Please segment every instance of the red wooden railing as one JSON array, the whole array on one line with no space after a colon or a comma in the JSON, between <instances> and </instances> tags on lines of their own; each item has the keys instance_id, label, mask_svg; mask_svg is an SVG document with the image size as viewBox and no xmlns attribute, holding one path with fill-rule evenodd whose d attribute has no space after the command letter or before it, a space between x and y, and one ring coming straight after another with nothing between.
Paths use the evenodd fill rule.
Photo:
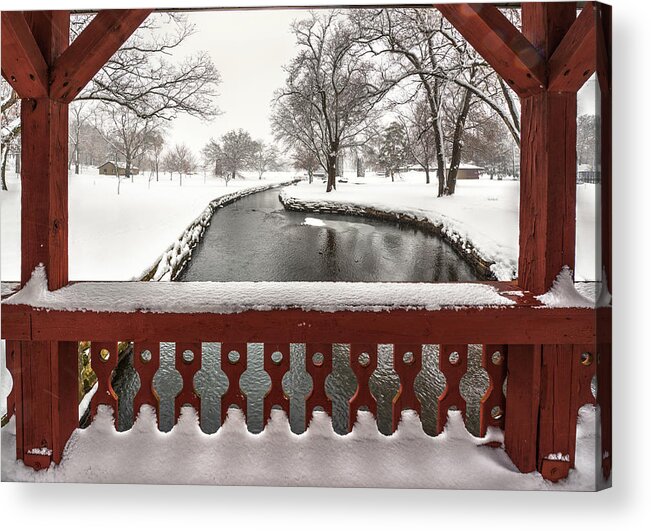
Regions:
<instances>
[{"instance_id":1,"label":"red wooden railing","mask_svg":"<svg viewBox=\"0 0 651 531\"><path fill-rule=\"evenodd\" d=\"M290 344L305 344L305 372L312 378L312 391L305 399L307 424L315 407L332 414L332 402L324 385L333 368L333 344L349 344L349 363L358 385L348 405L350 430L361 407L377 415L377 403L368 381L378 365L378 344L393 345L393 368L400 380L400 388L393 400L392 429L397 429L402 411L409 408L421 413L422 407L415 390L415 381L423 366L423 345L438 345L440 370L447 384L438 398L437 433L444 429L449 409L459 410L465 418L466 403L459 386L468 369L468 345L483 344L482 364L490 383L480 403L480 435L484 435L489 425L505 430L505 442L515 462L520 455L534 455L530 469L541 469L549 479L560 479L573 464L577 413L582 404L595 403L589 387L596 373L599 348L594 308L548 308L526 293L515 297L516 305L482 307L443 307L437 310L395 308L389 311L316 311L297 309L250 310L229 314L207 313L98 312L39 309L23 305L3 305L2 337L8 338L8 367L17 382L21 368L14 354L36 342L58 341L60 345L75 344L91 335L90 360L98 379L98 389L91 402L92 416L101 404L112 407L117 416L119 400L110 383L118 361L118 342L131 341L134 346L133 364L142 384L134 399L134 414L146 403L159 411L159 401L153 381L160 364L160 342L175 342L175 365L184 385L175 399L175 419L185 404L201 411L201 399L194 386L194 378L202 367L202 342L221 343L221 368L230 384L221 398L221 423L225 420L229 406L237 406L246 414L249 402L239 382L247 367L247 344L264 343L263 366L272 381L263 403L265 425L273 407L281 407L289 416L289 401L281 384L290 367ZM549 382L541 374L536 382L517 368L520 360L527 360L532 352L544 359L549 356L567 361L569 369L562 382ZM19 456L37 468L49 464L48 456L24 454L33 443L24 444ZM513 284L490 283L505 293L512 293ZM568 461L547 460L547 455L560 454L570 456ZM65 442L70 424L63 424L59 438ZM540 437L538 428L551 423L553 427ZM536 410L527 409L533 401L540 405ZM508 375L507 394L502 390Z\"/></svg>"}]
</instances>

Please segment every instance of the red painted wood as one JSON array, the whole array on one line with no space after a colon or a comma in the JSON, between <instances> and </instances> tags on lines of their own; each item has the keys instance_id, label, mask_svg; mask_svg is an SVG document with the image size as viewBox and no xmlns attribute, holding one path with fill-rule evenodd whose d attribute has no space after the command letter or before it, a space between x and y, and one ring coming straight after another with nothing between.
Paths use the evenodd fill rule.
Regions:
<instances>
[{"instance_id":1,"label":"red painted wood","mask_svg":"<svg viewBox=\"0 0 651 531\"><path fill-rule=\"evenodd\" d=\"M521 96L540 92L546 83L545 61L531 44L495 6L488 4L465 4L434 4L443 15L483 57L495 70L498 74L506 80L513 90Z\"/></svg>"},{"instance_id":2,"label":"red painted wood","mask_svg":"<svg viewBox=\"0 0 651 531\"><path fill-rule=\"evenodd\" d=\"M503 386L506 378L507 370L508 349L507 345L484 345L482 351L482 366L487 372L489 379L489 386L480 403L480 436L485 436L489 426L504 429L505 423L506 399L503 390Z\"/></svg>"},{"instance_id":3,"label":"red painted wood","mask_svg":"<svg viewBox=\"0 0 651 531\"><path fill-rule=\"evenodd\" d=\"M441 342L454 343L527 344L549 342L560 344L591 343L596 338L594 309L520 307L447 309L435 311L392 310L388 312L315 312L292 309L275 311L249 311L237 314L200 314L122 313L45 310L30 309L24 306L3 304L2 337L6 339L28 338L36 340L56 339L71 341L87 337L89 329L101 340L125 339L139 340L155 337L160 341L192 341L199 337L204 341L253 342L281 342L304 343L315 342L346 343L351 336L367 342L374 339L380 343L410 343L433 344ZM31 324L11 316L27 310L31 313Z\"/></svg>"},{"instance_id":4,"label":"red painted wood","mask_svg":"<svg viewBox=\"0 0 651 531\"><path fill-rule=\"evenodd\" d=\"M290 369L290 347L289 343L264 343L264 369L271 378L271 386L264 398L263 411L263 423L265 427L271 415L271 411L274 406L280 406L285 412L289 419L289 400L283 389L282 382L284 376ZM274 357L280 354L279 360Z\"/></svg>"},{"instance_id":5,"label":"red painted wood","mask_svg":"<svg viewBox=\"0 0 651 531\"><path fill-rule=\"evenodd\" d=\"M21 371L20 348L21 342L10 340L5 343L6 366L12 378L12 388L7 398L7 418L10 419L16 412L16 404L22 402L21 381Z\"/></svg>"},{"instance_id":6,"label":"red painted wood","mask_svg":"<svg viewBox=\"0 0 651 531\"><path fill-rule=\"evenodd\" d=\"M545 91L539 94L521 99L522 119L520 199L520 243L518 280L521 287L536 294L545 293L550 287L564 265L574 269L575 250L576 184L576 93L554 93ZM522 21L523 33L546 59L552 55L575 20L576 4L571 2L547 4L539 2L522 4Z\"/></svg>"},{"instance_id":7,"label":"red painted wood","mask_svg":"<svg viewBox=\"0 0 651 531\"><path fill-rule=\"evenodd\" d=\"M415 410L420 416L421 410L421 404L415 392L415 380L422 368L422 345L418 344L394 344L393 349L393 361L394 369L400 379L400 386L397 394L393 400L392 418L393 422L393 432L397 429L401 416L401 412L406 409Z\"/></svg>"},{"instance_id":8,"label":"red painted wood","mask_svg":"<svg viewBox=\"0 0 651 531\"><path fill-rule=\"evenodd\" d=\"M541 387L538 446L538 469L542 471L542 465L550 454L560 454L564 456L569 456L572 445L570 441L575 435L576 423L576 415L572 413L572 372L574 368L573 346L547 345L542 346ZM546 479L557 480L562 478L553 476ZM559 475L562 469L558 469Z\"/></svg>"},{"instance_id":9,"label":"red painted wood","mask_svg":"<svg viewBox=\"0 0 651 531\"><path fill-rule=\"evenodd\" d=\"M151 406L155 409L157 420L160 421L160 415L159 398L154 388L154 377L160 365L160 343L156 341L143 341L134 343L133 365L140 378L140 387L134 398L133 410L134 420L139 413L142 406L147 405Z\"/></svg>"},{"instance_id":10,"label":"red painted wood","mask_svg":"<svg viewBox=\"0 0 651 531\"><path fill-rule=\"evenodd\" d=\"M593 2L587 2L581 12L550 58L548 66L549 72L548 91L577 92L595 71L597 50L596 41L596 9Z\"/></svg>"},{"instance_id":11,"label":"red painted wood","mask_svg":"<svg viewBox=\"0 0 651 531\"><path fill-rule=\"evenodd\" d=\"M229 385L227 390L221 399L221 422L224 423L226 419L229 407L234 405L240 408L245 418L247 417L247 399L240 387L240 380L247 367L247 343L230 343L226 342L221 344L221 368L228 378ZM238 353L239 357L236 361L229 361L229 354L232 352Z\"/></svg>"},{"instance_id":12,"label":"red painted wood","mask_svg":"<svg viewBox=\"0 0 651 531\"><path fill-rule=\"evenodd\" d=\"M509 345L507 365L507 383L505 425L505 448L512 461L521 472L530 472L537 469L537 447L540 394L541 350L540 345Z\"/></svg>"},{"instance_id":13,"label":"red painted wood","mask_svg":"<svg viewBox=\"0 0 651 531\"><path fill-rule=\"evenodd\" d=\"M117 422L118 415L118 398L112 386L112 380L113 372L117 366L118 360L118 341L111 342L91 341L91 367L97 376L98 388L91 401L91 417L96 416L99 405L106 405L113 409L114 417Z\"/></svg>"},{"instance_id":14,"label":"red painted wood","mask_svg":"<svg viewBox=\"0 0 651 531\"><path fill-rule=\"evenodd\" d=\"M370 391L369 380L373 373L377 367L377 344L358 344L350 344L350 366L357 379L357 388L354 394L349 401L349 429L351 432L357 419L357 413L360 408L365 407L377 418L377 403L375 398Z\"/></svg>"},{"instance_id":15,"label":"red painted wood","mask_svg":"<svg viewBox=\"0 0 651 531\"><path fill-rule=\"evenodd\" d=\"M48 90L48 67L29 27L23 14L18 11L3 11L1 15L2 69L2 75L18 94L22 98L43 98L47 96Z\"/></svg>"},{"instance_id":16,"label":"red painted wood","mask_svg":"<svg viewBox=\"0 0 651 531\"><path fill-rule=\"evenodd\" d=\"M610 343L602 343L597 345L597 400L600 410L601 436L601 468L604 478L609 479L612 467L612 347Z\"/></svg>"},{"instance_id":17,"label":"red painted wood","mask_svg":"<svg viewBox=\"0 0 651 531\"><path fill-rule=\"evenodd\" d=\"M38 470L48 467L52 459L53 447L52 398L51 366L53 342L24 342L21 349L22 377L22 423L23 455L16 456L23 460L26 465Z\"/></svg>"},{"instance_id":18,"label":"red painted wood","mask_svg":"<svg viewBox=\"0 0 651 531\"><path fill-rule=\"evenodd\" d=\"M305 418L305 427L306 429L312 416L315 408L320 407L332 418L332 402L326 391L326 379L333 369L332 352L332 344L320 343L308 343L306 346L306 370L312 379L312 389L306 399Z\"/></svg>"},{"instance_id":19,"label":"red painted wood","mask_svg":"<svg viewBox=\"0 0 651 531\"><path fill-rule=\"evenodd\" d=\"M126 10L101 10L64 53L56 60L51 75L50 93L52 98L68 103L72 101L95 75L140 25L150 13L151 9L130 9Z\"/></svg>"},{"instance_id":20,"label":"red painted wood","mask_svg":"<svg viewBox=\"0 0 651 531\"><path fill-rule=\"evenodd\" d=\"M73 431L79 427L79 416L78 412L79 392L78 378L79 380L78 343L74 342L60 342L52 344L51 353L53 354L51 364L51 384L54 396L52 401L53 447L53 460L56 464L61 462L65 446Z\"/></svg>"},{"instance_id":21,"label":"red painted wood","mask_svg":"<svg viewBox=\"0 0 651 531\"><path fill-rule=\"evenodd\" d=\"M183 385L181 390L175 399L175 416L178 420L182 406L189 405L195 409L200 419L201 413L201 402L194 385L194 378L197 372L201 369L202 357L202 346L201 342L180 342L176 344L175 367L182 377Z\"/></svg>"},{"instance_id":22,"label":"red painted wood","mask_svg":"<svg viewBox=\"0 0 651 531\"><path fill-rule=\"evenodd\" d=\"M439 366L446 379L446 386L438 401L438 409L437 430L440 434L444 429L448 419L448 412L451 408L455 408L461 412L465 421L466 411L466 402L460 391L460 381L467 371L468 363L468 345L457 344L459 345L440 345L439 350Z\"/></svg>"}]
</instances>

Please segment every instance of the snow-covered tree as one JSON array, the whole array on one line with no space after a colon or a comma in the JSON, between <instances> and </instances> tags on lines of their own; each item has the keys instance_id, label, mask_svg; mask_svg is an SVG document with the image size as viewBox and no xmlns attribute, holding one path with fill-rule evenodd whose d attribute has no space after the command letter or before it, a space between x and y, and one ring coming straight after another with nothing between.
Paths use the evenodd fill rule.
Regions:
<instances>
[{"instance_id":1,"label":"snow-covered tree","mask_svg":"<svg viewBox=\"0 0 651 531\"><path fill-rule=\"evenodd\" d=\"M299 50L297 55L286 68L287 76L285 87L276 92L274 101L275 111L271 121L276 137L291 147L309 150L317 159L327 173L327 192L336 188L336 167L338 158L343 150L365 143L373 133L377 115L377 107L384 93L374 82L374 69L357 47L354 30L348 19L336 10L325 12L313 12L305 19L295 22L292 28Z\"/></svg>"},{"instance_id":2,"label":"snow-covered tree","mask_svg":"<svg viewBox=\"0 0 651 531\"><path fill-rule=\"evenodd\" d=\"M278 163L278 157L279 157L277 149L272 145L268 145L262 141L259 140L255 142L255 147L252 158L252 162L253 166L258 173L259 180L260 178L261 180L264 173L277 167Z\"/></svg>"},{"instance_id":3,"label":"snow-covered tree","mask_svg":"<svg viewBox=\"0 0 651 531\"><path fill-rule=\"evenodd\" d=\"M296 169L307 171L308 177L308 182L311 184L313 180L313 175L319 167L319 161L315 154L310 150L299 145L299 146L295 148L293 158L293 164Z\"/></svg>"},{"instance_id":4,"label":"snow-covered tree","mask_svg":"<svg viewBox=\"0 0 651 531\"><path fill-rule=\"evenodd\" d=\"M256 144L252 139L249 133L241 129L229 131L221 137L221 143L222 161L224 170L231 174L231 179L235 179L242 170L253 166L253 161L256 150Z\"/></svg>"},{"instance_id":5,"label":"snow-covered tree","mask_svg":"<svg viewBox=\"0 0 651 531\"><path fill-rule=\"evenodd\" d=\"M0 170L1 190L7 190L6 177L6 171L7 159L10 152L19 147L20 139L20 100L17 94L9 84L3 78L0 87L1 110L0 127L1 131Z\"/></svg>"},{"instance_id":6,"label":"snow-covered tree","mask_svg":"<svg viewBox=\"0 0 651 531\"><path fill-rule=\"evenodd\" d=\"M380 163L393 182L395 173L407 163L409 155L406 138L403 126L398 122L392 122L385 130L382 137L382 142L378 159Z\"/></svg>"}]
</instances>

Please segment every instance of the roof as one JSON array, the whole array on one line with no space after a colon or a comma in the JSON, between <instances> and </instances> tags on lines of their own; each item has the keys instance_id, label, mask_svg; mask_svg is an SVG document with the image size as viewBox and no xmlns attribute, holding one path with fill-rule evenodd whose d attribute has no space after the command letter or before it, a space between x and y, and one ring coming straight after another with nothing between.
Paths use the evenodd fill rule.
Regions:
<instances>
[{"instance_id":1,"label":"roof","mask_svg":"<svg viewBox=\"0 0 651 531\"><path fill-rule=\"evenodd\" d=\"M98 166L98 169L103 167L107 165L108 164L115 166L115 162L113 161L107 161ZM120 169L126 169L126 167L124 163L118 162L117 166L119 170ZM138 167L134 165L130 165L130 169L138 169Z\"/></svg>"}]
</instances>

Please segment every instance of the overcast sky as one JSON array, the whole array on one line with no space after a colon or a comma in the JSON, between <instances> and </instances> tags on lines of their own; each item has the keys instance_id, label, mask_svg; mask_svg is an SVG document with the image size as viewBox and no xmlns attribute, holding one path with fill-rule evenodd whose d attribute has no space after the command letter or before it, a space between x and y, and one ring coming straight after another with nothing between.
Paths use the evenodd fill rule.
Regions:
<instances>
[{"instance_id":1,"label":"overcast sky","mask_svg":"<svg viewBox=\"0 0 651 531\"><path fill-rule=\"evenodd\" d=\"M188 39L179 53L185 56L203 49L210 54L222 77L218 105L224 113L209 123L202 123L199 119L183 116L174 121L169 133L168 143L186 142L197 155L211 137L218 138L228 130L241 128L249 132L254 139L273 140L269 122L273 92L284 85L285 75L282 67L290 61L296 53L295 40L290 28L292 21L307 15L306 10L290 10L271 9L260 11L232 11L212 12L208 11L192 12L188 14L190 21L196 25L196 33ZM594 114L595 94L594 75L580 91L578 101L578 114Z\"/></svg>"},{"instance_id":2,"label":"overcast sky","mask_svg":"<svg viewBox=\"0 0 651 531\"><path fill-rule=\"evenodd\" d=\"M307 14L304 10L269 10L265 11L195 12L187 15L196 26L197 33L189 38L183 50L185 54L205 49L211 56L222 77L222 82L219 88L218 104L223 113L210 123L203 123L199 120L185 116L174 121L169 137L171 142L185 141L197 154L211 136L217 138L230 129L242 128L250 132L253 138L272 139L269 123L270 105L274 90L282 87L286 76L282 68L295 55L295 41L290 29L292 21Z\"/></svg>"}]
</instances>

